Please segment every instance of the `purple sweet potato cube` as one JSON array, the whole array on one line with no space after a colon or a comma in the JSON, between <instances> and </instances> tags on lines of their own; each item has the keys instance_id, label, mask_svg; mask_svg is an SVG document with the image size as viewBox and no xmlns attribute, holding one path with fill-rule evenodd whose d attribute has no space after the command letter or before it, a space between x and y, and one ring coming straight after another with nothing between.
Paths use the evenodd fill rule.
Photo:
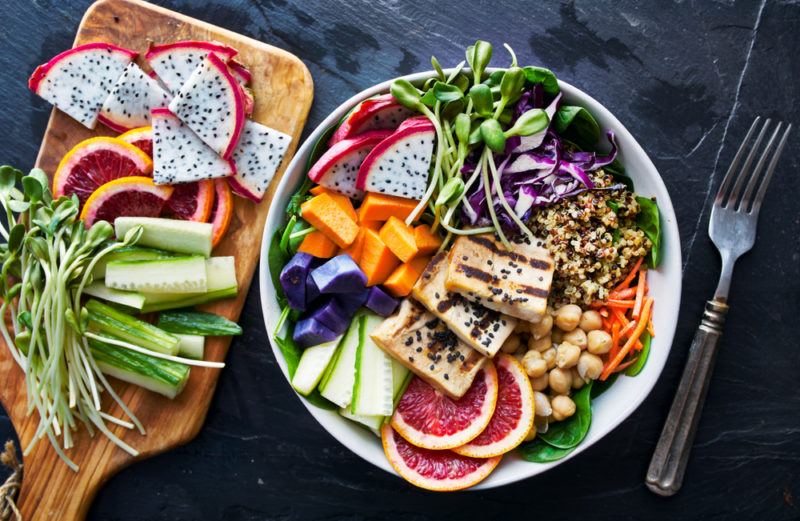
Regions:
<instances>
[{"instance_id":1,"label":"purple sweet potato cube","mask_svg":"<svg viewBox=\"0 0 800 521\"><path fill-rule=\"evenodd\" d=\"M344 312L341 306L334 297L328 297L322 304L309 314L309 317L326 327L338 335L343 333L348 327L352 317Z\"/></svg>"},{"instance_id":2,"label":"purple sweet potato cube","mask_svg":"<svg viewBox=\"0 0 800 521\"><path fill-rule=\"evenodd\" d=\"M342 293L335 296L336 299L348 317L352 317L355 313L365 302L368 296L369 290L366 288L359 292L347 293Z\"/></svg>"},{"instance_id":3,"label":"purple sweet potato cube","mask_svg":"<svg viewBox=\"0 0 800 521\"><path fill-rule=\"evenodd\" d=\"M334 340L339 335L312 317L307 317L297 321L293 334L293 340L300 348L305 348L317 345Z\"/></svg>"},{"instance_id":4,"label":"purple sweet potato cube","mask_svg":"<svg viewBox=\"0 0 800 521\"><path fill-rule=\"evenodd\" d=\"M357 293L361 291L365 288L367 280L366 276L363 272L349 255L343 254L332 258L319 267L311 271L311 275L321 294Z\"/></svg>"},{"instance_id":5,"label":"purple sweet potato cube","mask_svg":"<svg viewBox=\"0 0 800 521\"><path fill-rule=\"evenodd\" d=\"M279 280L290 307L296 310L303 311L306 309L306 279L314 264L314 257L304 252L298 252L292 258L284 267L280 273Z\"/></svg>"},{"instance_id":6,"label":"purple sweet potato cube","mask_svg":"<svg viewBox=\"0 0 800 521\"><path fill-rule=\"evenodd\" d=\"M309 271L309 274L306 279L306 287L305 289L306 293L305 298L307 307L311 305L320 295L320 292Z\"/></svg>"},{"instance_id":7,"label":"purple sweet potato cube","mask_svg":"<svg viewBox=\"0 0 800 521\"><path fill-rule=\"evenodd\" d=\"M366 307L381 316L387 317L393 313L399 304L398 300L387 293L378 286L372 286L369 291L365 304Z\"/></svg>"}]
</instances>

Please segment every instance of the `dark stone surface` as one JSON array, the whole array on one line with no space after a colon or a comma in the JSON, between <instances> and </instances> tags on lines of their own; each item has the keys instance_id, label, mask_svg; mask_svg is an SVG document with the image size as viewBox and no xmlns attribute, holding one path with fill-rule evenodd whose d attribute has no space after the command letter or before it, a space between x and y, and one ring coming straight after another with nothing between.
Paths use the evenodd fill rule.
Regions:
<instances>
[{"instance_id":1,"label":"dark stone surface","mask_svg":"<svg viewBox=\"0 0 800 521\"><path fill-rule=\"evenodd\" d=\"M672 499L659 499L644 488L643 478L704 303L714 289L719 261L706 233L709 200L749 123L758 114L799 122L800 6L797 2L554 2L401 2L385 0L362 2L213 0L209 2L170 0L164 5L287 49L305 60L316 82L316 98L307 129L356 91L398 74L427 69L431 53L448 65L462 60L462 49L478 37L512 45L523 63L543 64L598 99L620 118L650 154L670 190L679 219L685 270L682 313L671 358L655 390L635 414L590 450L545 475L501 489L453 496L424 493L360 460L326 434L306 412L282 377L267 343L255 280L241 321L246 333L234 343L205 427L197 439L183 448L138 464L116 476L99 494L88 518L108 520L199 519L468 519L473 518L760 519L800 519L800 395L796 392L800 353L790 324L800 316L800 218L796 198L800 187L797 132L792 138L766 200L757 247L738 263L728 324L682 492ZM87 2L72 0L5 1L0 74L3 90L0 117L2 161L25 167L33 162L50 108L27 91L24 83L34 66L69 46ZM0 414L0 440L14 435L8 420Z\"/></svg>"}]
</instances>

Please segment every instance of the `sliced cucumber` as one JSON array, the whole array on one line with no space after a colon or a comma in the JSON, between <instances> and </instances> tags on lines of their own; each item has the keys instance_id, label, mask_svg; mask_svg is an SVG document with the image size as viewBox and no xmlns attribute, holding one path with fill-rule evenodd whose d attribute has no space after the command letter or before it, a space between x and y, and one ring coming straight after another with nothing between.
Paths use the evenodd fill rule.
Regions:
<instances>
[{"instance_id":1,"label":"sliced cucumber","mask_svg":"<svg viewBox=\"0 0 800 521\"><path fill-rule=\"evenodd\" d=\"M393 399L393 406L394 408L404 392L413 375L407 368L392 358ZM363 415L353 414L349 407L344 407L338 411L342 416L350 420L361 424L365 426L378 436L381 425L388 419L388 416L376 415Z\"/></svg>"},{"instance_id":2,"label":"sliced cucumber","mask_svg":"<svg viewBox=\"0 0 800 521\"><path fill-rule=\"evenodd\" d=\"M160 315L157 324L158 327L170 333L189 334L207 336L221 336L240 335L242 331L241 327L236 323L213 313L198 311L168 311Z\"/></svg>"},{"instance_id":3,"label":"sliced cucumber","mask_svg":"<svg viewBox=\"0 0 800 521\"><path fill-rule=\"evenodd\" d=\"M143 231L137 245L162 249L173 252L189 254L197 254L209 258L212 247L212 224L192 221L147 217L118 217L115 221L115 233L118 238L122 238L128 231L136 226L142 226Z\"/></svg>"},{"instance_id":4,"label":"sliced cucumber","mask_svg":"<svg viewBox=\"0 0 800 521\"><path fill-rule=\"evenodd\" d=\"M119 290L112 288L106 287L103 282L94 282L84 287L83 293L104 300L115 303L138 310L143 308L145 301L145 296L139 293Z\"/></svg>"},{"instance_id":5,"label":"sliced cucumber","mask_svg":"<svg viewBox=\"0 0 800 521\"><path fill-rule=\"evenodd\" d=\"M225 298L235 297L238 293L238 286L236 276L234 257L213 257L206 260L207 292L181 294L143 293L145 297L145 303L142 309L143 312L149 312L188 307L206 303Z\"/></svg>"},{"instance_id":6,"label":"sliced cucumber","mask_svg":"<svg viewBox=\"0 0 800 521\"><path fill-rule=\"evenodd\" d=\"M294 389L300 394L304 396L308 395L314 390L321 379L336 351L340 338L338 338L330 342L307 348L303 353L291 382Z\"/></svg>"},{"instance_id":7,"label":"sliced cucumber","mask_svg":"<svg viewBox=\"0 0 800 521\"><path fill-rule=\"evenodd\" d=\"M90 329L98 332L108 334L136 345L149 349L171 355L176 355L179 348L180 340L176 337L159 328L113 308L93 299L86 303L85 308L88 312L88 325Z\"/></svg>"},{"instance_id":8,"label":"sliced cucumber","mask_svg":"<svg viewBox=\"0 0 800 521\"><path fill-rule=\"evenodd\" d=\"M361 415L379 415L384 416L392 414L393 404L393 382L391 357L375 344L369 334L385 319L373 314L366 314L361 317L364 322L361 331L361 336L356 357L354 390L351 406L351 413Z\"/></svg>"},{"instance_id":9,"label":"sliced cucumber","mask_svg":"<svg viewBox=\"0 0 800 521\"><path fill-rule=\"evenodd\" d=\"M131 261L134 260L151 260L178 256L178 254L164 250L134 246L127 246L114 251L106 255L95 264L92 273L94 280L99 280L105 277L106 266L108 262L119 260Z\"/></svg>"},{"instance_id":10,"label":"sliced cucumber","mask_svg":"<svg viewBox=\"0 0 800 521\"><path fill-rule=\"evenodd\" d=\"M89 345L94 359L103 373L163 395L171 399L176 397L183 389L188 381L190 373L189 366L179 363L154 357L141 353L95 340L90 338Z\"/></svg>"},{"instance_id":11,"label":"sliced cucumber","mask_svg":"<svg viewBox=\"0 0 800 521\"><path fill-rule=\"evenodd\" d=\"M377 436L380 437L380 429L386 416L374 415L364 415L352 414L350 407L345 407L338 410L340 415L349 420L360 424L366 427Z\"/></svg>"},{"instance_id":12,"label":"sliced cucumber","mask_svg":"<svg viewBox=\"0 0 800 521\"><path fill-rule=\"evenodd\" d=\"M106 286L121 290L157 293L182 294L207 291L207 281L205 260L201 255L150 260L130 261L112 261L107 264L105 282Z\"/></svg>"},{"instance_id":13,"label":"sliced cucumber","mask_svg":"<svg viewBox=\"0 0 800 521\"><path fill-rule=\"evenodd\" d=\"M178 334L172 334L180 340L178 352L180 356L187 358L202 360L204 357L204 353L205 337L200 335Z\"/></svg>"},{"instance_id":14,"label":"sliced cucumber","mask_svg":"<svg viewBox=\"0 0 800 521\"><path fill-rule=\"evenodd\" d=\"M348 407L351 403L355 378L355 366L356 356L361 338L361 328L364 322L357 315L351 323L348 330L342 340L341 344L334 359L330 365L319 386L321 395L342 408Z\"/></svg>"}]
</instances>

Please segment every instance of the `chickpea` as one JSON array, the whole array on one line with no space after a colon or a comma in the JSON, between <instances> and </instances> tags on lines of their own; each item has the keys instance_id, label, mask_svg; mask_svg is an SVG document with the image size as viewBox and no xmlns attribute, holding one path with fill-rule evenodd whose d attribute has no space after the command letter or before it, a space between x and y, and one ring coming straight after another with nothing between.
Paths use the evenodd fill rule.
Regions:
<instances>
[{"instance_id":1,"label":"chickpea","mask_svg":"<svg viewBox=\"0 0 800 521\"><path fill-rule=\"evenodd\" d=\"M518 320L514 329L514 333L518 334L522 333L523 334L528 334L530 331L529 327L531 327L529 323L522 320Z\"/></svg>"},{"instance_id":2,"label":"chickpea","mask_svg":"<svg viewBox=\"0 0 800 521\"><path fill-rule=\"evenodd\" d=\"M551 405L553 412L553 419L557 421L561 421L572 416L576 411L576 406L572 399L565 395L557 395L551 401Z\"/></svg>"},{"instance_id":3,"label":"chickpea","mask_svg":"<svg viewBox=\"0 0 800 521\"><path fill-rule=\"evenodd\" d=\"M545 373L538 377L530 379L531 384L533 391L542 391L546 390L549 384L549 374Z\"/></svg>"},{"instance_id":4,"label":"chickpea","mask_svg":"<svg viewBox=\"0 0 800 521\"><path fill-rule=\"evenodd\" d=\"M545 362L539 352L531 350L526 353L522 359L521 362L525 370L529 377L534 378L538 377L546 373L547 369L547 362Z\"/></svg>"},{"instance_id":5,"label":"chickpea","mask_svg":"<svg viewBox=\"0 0 800 521\"><path fill-rule=\"evenodd\" d=\"M553 343L551 339L550 335L548 335L538 339L535 339L533 336L529 337L528 344L528 349L541 352L545 351L553 346Z\"/></svg>"},{"instance_id":6,"label":"chickpea","mask_svg":"<svg viewBox=\"0 0 800 521\"><path fill-rule=\"evenodd\" d=\"M588 332L601 329L602 327L602 318L599 312L592 310L588 310L583 312L579 324L580 329L588 333Z\"/></svg>"},{"instance_id":7,"label":"chickpea","mask_svg":"<svg viewBox=\"0 0 800 521\"><path fill-rule=\"evenodd\" d=\"M581 378L595 380L600 376L603 368L603 361L597 356L588 352L584 352L580 357L577 367L578 372Z\"/></svg>"},{"instance_id":8,"label":"chickpea","mask_svg":"<svg viewBox=\"0 0 800 521\"><path fill-rule=\"evenodd\" d=\"M568 342L579 347L582 350L587 348L587 335L581 328L576 328L571 331L564 334L562 338L562 342Z\"/></svg>"},{"instance_id":9,"label":"chickpea","mask_svg":"<svg viewBox=\"0 0 800 521\"><path fill-rule=\"evenodd\" d=\"M555 313L555 325L565 332L571 331L577 327L580 321L582 315L582 311L580 307L574 304L568 304L559 308Z\"/></svg>"},{"instance_id":10,"label":"chickpea","mask_svg":"<svg viewBox=\"0 0 800 521\"><path fill-rule=\"evenodd\" d=\"M533 337L537 340L545 336L550 334L553 326L553 317L549 314L545 314L541 321L537 323L530 324L530 332Z\"/></svg>"},{"instance_id":11,"label":"chickpea","mask_svg":"<svg viewBox=\"0 0 800 521\"><path fill-rule=\"evenodd\" d=\"M564 332L556 327L557 328L553 328L550 335L553 343L557 344L562 342L563 338Z\"/></svg>"},{"instance_id":12,"label":"chickpea","mask_svg":"<svg viewBox=\"0 0 800 521\"><path fill-rule=\"evenodd\" d=\"M553 369L556 365L557 352L556 349L551 347L541 353L543 359L547 365L547 369L549 370Z\"/></svg>"},{"instance_id":13,"label":"chickpea","mask_svg":"<svg viewBox=\"0 0 800 521\"><path fill-rule=\"evenodd\" d=\"M520 346L521 342L520 337L516 334L512 333L505 341L501 347L501 351L508 354L512 354L516 352Z\"/></svg>"},{"instance_id":14,"label":"chickpea","mask_svg":"<svg viewBox=\"0 0 800 521\"><path fill-rule=\"evenodd\" d=\"M544 417L549 417L552 413L552 409L550 400L547 395L541 392L537 391L534 394L534 404L535 416Z\"/></svg>"},{"instance_id":15,"label":"chickpea","mask_svg":"<svg viewBox=\"0 0 800 521\"><path fill-rule=\"evenodd\" d=\"M586 383L586 382L580 375L578 371L577 366L572 368L572 388L575 390L581 389Z\"/></svg>"},{"instance_id":16,"label":"chickpea","mask_svg":"<svg viewBox=\"0 0 800 521\"><path fill-rule=\"evenodd\" d=\"M606 331L598 330L592 330L587 336L587 348L589 353L596 355L605 354L611 349L612 337Z\"/></svg>"},{"instance_id":17,"label":"chickpea","mask_svg":"<svg viewBox=\"0 0 800 521\"><path fill-rule=\"evenodd\" d=\"M559 368L564 369L571 368L577 364L581 354L581 348L566 341L564 341L557 347L556 364Z\"/></svg>"},{"instance_id":18,"label":"chickpea","mask_svg":"<svg viewBox=\"0 0 800 521\"><path fill-rule=\"evenodd\" d=\"M549 372L549 385L552 391L557 394L568 394L570 390L572 382L572 374L569 369L555 368Z\"/></svg>"}]
</instances>

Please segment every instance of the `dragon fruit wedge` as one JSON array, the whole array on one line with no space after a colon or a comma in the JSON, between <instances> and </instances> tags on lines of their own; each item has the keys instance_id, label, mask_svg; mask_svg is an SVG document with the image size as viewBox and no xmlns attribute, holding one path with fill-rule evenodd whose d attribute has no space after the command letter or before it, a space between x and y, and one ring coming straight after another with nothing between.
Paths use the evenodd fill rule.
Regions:
<instances>
[{"instance_id":1,"label":"dragon fruit wedge","mask_svg":"<svg viewBox=\"0 0 800 521\"><path fill-rule=\"evenodd\" d=\"M227 177L235 175L235 166L232 161L222 159L212 150L186 125L174 114L164 107L151 110L153 134L153 179L156 184L174 184L192 182L200 180Z\"/></svg>"},{"instance_id":2,"label":"dragon fruit wedge","mask_svg":"<svg viewBox=\"0 0 800 521\"><path fill-rule=\"evenodd\" d=\"M355 188L361 190L414 199L422 199L426 190L435 138L435 130L433 125L424 115L406 120L390 135L377 144L365 158L359 169Z\"/></svg>"},{"instance_id":3,"label":"dragon fruit wedge","mask_svg":"<svg viewBox=\"0 0 800 521\"><path fill-rule=\"evenodd\" d=\"M365 100L358 105L346 118L334 133L329 142L329 146L333 146L337 142L369 130L395 130L406 119L413 115L414 111L398 103L390 93Z\"/></svg>"},{"instance_id":4,"label":"dragon fruit wedge","mask_svg":"<svg viewBox=\"0 0 800 521\"><path fill-rule=\"evenodd\" d=\"M358 171L364 159L374 147L392 134L392 130L371 130L350 138L339 141L328 149L309 170L308 175L311 180L325 187L359 201L363 198L364 192L356 187Z\"/></svg>"},{"instance_id":5,"label":"dragon fruit wedge","mask_svg":"<svg viewBox=\"0 0 800 521\"><path fill-rule=\"evenodd\" d=\"M147 62L160 79L172 93L177 93L191 74L203 61L210 53L214 53L224 61L228 61L238 54L237 50L222 43L210 41L180 41L172 43L151 46L145 56Z\"/></svg>"},{"instance_id":6,"label":"dragon fruit wedge","mask_svg":"<svg viewBox=\"0 0 800 521\"><path fill-rule=\"evenodd\" d=\"M285 154L291 140L290 136L251 120L247 120L238 143L232 155L232 159L236 167L236 175L227 179L234 193L257 202L261 201Z\"/></svg>"},{"instance_id":7,"label":"dragon fruit wedge","mask_svg":"<svg viewBox=\"0 0 800 521\"><path fill-rule=\"evenodd\" d=\"M33 92L88 128L94 129L102 106L117 81L125 69L137 56L135 52L103 42L96 42L79 46L61 53L46 63L37 67L29 79L29 87Z\"/></svg>"},{"instance_id":8,"label":"dragon fruit wedge","mask_svg":"<svg viewBox=\"0 0 800 521\"><path fill-rule=\"evenodd\" d=\"M172 96L160 86L157 81L149 76L135 63L130 63L121 76L103 104L98 120L105 125L118 132L125 132L131 129L150 125L150 109L168 106Z\"/></svg>"},{"instance_id":9,"label":"dragon fruit wedge","mask_svg":"<svg viewBox=\"0 0 800 521\"><path fill-rule=\"evenodd\" d=\"M232 73L243 86L249 85L252 80L252 75L249 69L244 65L236 60L228 60L228 65Z\"/></svg>"},{"instance_id":10,"label":"dragon fruit wedge","mask_svg":"<svg viewBox=\"0 0 800 521\"><path fill-rule=\"evenodd\" d=\"M189 77L170 103L169 108L210 147L225 159L229 159L239 139L245 120L245 101L243 89L230 72L226 64L215 54L211 52Z\"/></svg>"}]
</instances>

